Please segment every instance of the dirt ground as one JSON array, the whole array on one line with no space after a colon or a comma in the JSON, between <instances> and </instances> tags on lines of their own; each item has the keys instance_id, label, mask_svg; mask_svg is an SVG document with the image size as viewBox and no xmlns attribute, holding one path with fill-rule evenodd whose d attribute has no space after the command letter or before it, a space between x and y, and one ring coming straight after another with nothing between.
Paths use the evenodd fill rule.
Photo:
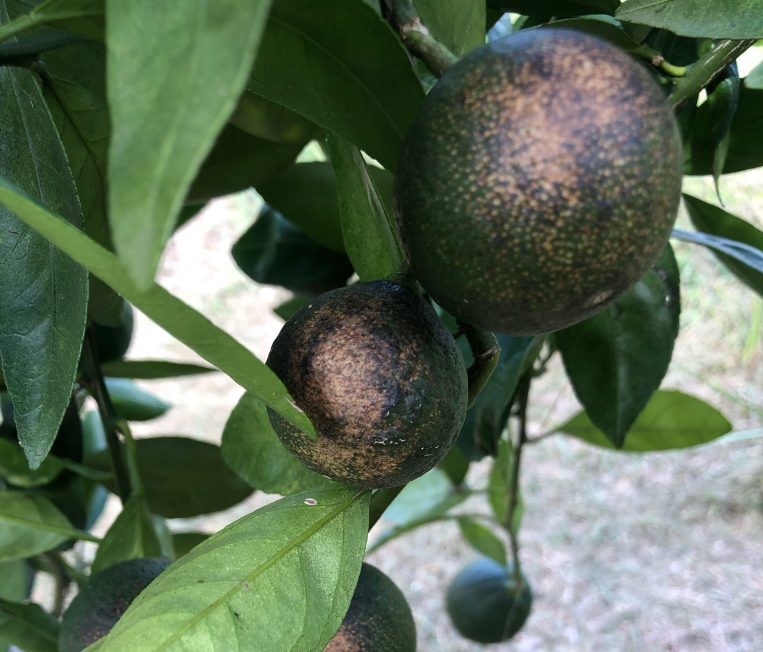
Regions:
<instances>
[{"instance_id":1,"label":"dirt ground","mask_svg":"<svg viewBox=\"0 0 763 652\"><path fill-rule=\"evenodd\" d=\"M523 466L525 513L521 534L522 558L535 595L534 609L524 630L510 643L493 649L525 651L583 651L759 652L763 644L763 438L707 446L689 451L641 456L603 452L559 435L528 447ZM699 395L724 411L737 430L763 426L763 348L761 344L762 300L733 280L707 252L691 245L675 244L683 277L683 315L674 360L663 386ZM289 295L276 289L257 286L237 270L229 254L231 245L254 219L257 199L247 195L216 205L181 230L172 240L162 266L160 282L228 330L264 359L282 322L270 310ZM476 554L461 540L454 524L425 527L382 548L370 559L392 577L405 593L415 613L420 651L464 652L483 649L460 638L443 611L444 591L450 578ZM137 435L182 434L218 442L226 419L242 390L221 374L212 377L147 383L143 385L176 406L162 419L135 427ZM579 409L557 362L533 390L531 433L540 434ZM196 357L139 314L131 356L193 361ZM727 206L763 221L761 173L736 175L725 183ZM211 532L272 497L258 496L227 513L172 525L174 529L202 528ZM471 468L469 480L479 487L489 469L483 462ZM712 194L706 181L689 180L687 188L711 200Z\"/></svg>"}]
</instances>

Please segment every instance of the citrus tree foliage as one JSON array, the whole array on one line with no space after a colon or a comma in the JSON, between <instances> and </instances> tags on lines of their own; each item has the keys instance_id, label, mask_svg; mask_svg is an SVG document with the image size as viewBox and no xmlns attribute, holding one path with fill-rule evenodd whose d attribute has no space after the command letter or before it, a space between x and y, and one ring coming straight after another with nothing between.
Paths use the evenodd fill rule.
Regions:
<instances>
[{"instance_id":1,"label":"citrus tree foliage","mask_svg":"<svg viewBox=\"0 0 763 652\"><path fill-rule=\"evenodd\" d=\"M592 317L556 332L515 335L480 332L437 307L439 319L454 333L469 372L470 406L456 443L436 468L400 489L348 488L303 466L280 442L269 417L276 414L313 440L320 436L274 372L235 339L153 280L171 233L215 198L252 188L264 199L260 213L232 249L233 260L254 282L283 287L294 295L274 311L285 320L320 294L353 282L393 278L415 285L398 222L393 187L405 136L437 79L453 62L486 43L547 25L586 32L621 49L652 74L681 127L684 174L713 176L763 166L763 67L740 79L735 59L763 36L763 5L757 0L259 0L186 1L0 0L0 578L0 652L13 645L28 652L57 650L62 599L88 575L133 558L160 557L173 561L129 606L112 630L89 650L229 649L322 651L337 632L354 596L370 528L384 512L386 528L373 547L437 520L455 520L465 540L489 561L464 571L447 598L457 627L468 636L504 640L521 628L533 598L517 552L522 513L533 501L520 493L521 448L532 443L525 422L532 381L558 354L582 409L545 434L568 435L600 447L643 453L710 444L733 429L721 412L697 398L660 385L670 363L680 317L680 274L669 243L655 264L630 289ZM172 407L133 381L214 373L225 373L244 390L216 446L174 433L133 440L128 422L153 420ZM763 294L763 232L743 216L685 194L692 230L674 230L672 237L706 247L752 292ZM209 363L124 359L132 334L132 305ZM170 519L198 516L235 506L255 491L282 496L212 535L180 530ZM491 458L484 512L456 510L472 492L464 480L471 462ZM51 613L28 599L36 572L54 576L56 595ZM121 498L122 510L102 540L91 533L110 491ZM67 552L83 542L98 544L91 568L73 568ZM483 567L489 569L494 613L477 612Z\"/></svg>"}]
</instances>

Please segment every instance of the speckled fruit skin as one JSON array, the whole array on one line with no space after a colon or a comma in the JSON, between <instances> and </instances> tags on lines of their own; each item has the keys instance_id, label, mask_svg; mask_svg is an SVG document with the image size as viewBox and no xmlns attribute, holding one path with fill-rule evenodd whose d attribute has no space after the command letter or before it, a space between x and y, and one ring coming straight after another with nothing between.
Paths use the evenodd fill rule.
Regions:
<instances>
[{"instance_id":1,"label":"speckled fruit skin","mask_svg":"<svg viewBox=\"0 0 763 652\"><path fill-rule=\"evenodd\" d=\"M319 437L312 440L274 412L269 411L271 424L285 446L309 468L354 488L378 488L402 485L431 469L449 451L464 421L467 401L467 379L464 361L452 337L427 302L405 286L384 280L356 284L323 294L289 318L274 343L267 362L314 424Z\"/></svg>"},{"instance_id":2,"label":"speckled fruit skin","mask_svg":"<svg viewBox=\"0 0 763 652\"><path fill-rule=\"evenodd\" d=\"M373 566L363 562L357 585L348 611L338 631L323 652L416 652L416 628L410 608L403 594L390 578Z\"/></svg>"},{"instance_id":3,"label":"speckled fruit skin","mask_svg":"<svg viewBox=\"0 0 763 652\"><path fill-rule=\"evenodd\" d=\"M530 613L532 605L532 593L526 578L522 577L522 587L517 591L512 570L488 558L482 558L464 567L456 576L449 586L446 597L447 610L456 629L465 637L478 642L488 644L509 640L523 627Z\"/></svg>"},{"instance_id":4,"label":"speckled fruit skin","mask_svg":"<svg viewBox=\"0 0 763 652\"><path fill-rule=\"evenodd\" d=\"M541 28L523 31L476 50L448 70L429 95L407 136L396 178L396 208L414 272L428 292L454 316L477 327L512 334L532 334L560 329L589 317L623 293L654 263L666 242L675 219L680 198L682 154L678 127L659 87L643 66L609 43L573 30Z\"/></svg>"},{"instance_id":5,"label":"speckled fruit skin","mask_svg":"<svg viewBox=\"0 0 763 652\"><path fill-rule=\"evenodd\" d=\"M168 560L157 558L139 558L118 563L92 575L85 586L72 602L64 614L59 635L59 652L79 652L107 634L141 591L153 581L169 564Z\"/></svg>"}]
</instances>

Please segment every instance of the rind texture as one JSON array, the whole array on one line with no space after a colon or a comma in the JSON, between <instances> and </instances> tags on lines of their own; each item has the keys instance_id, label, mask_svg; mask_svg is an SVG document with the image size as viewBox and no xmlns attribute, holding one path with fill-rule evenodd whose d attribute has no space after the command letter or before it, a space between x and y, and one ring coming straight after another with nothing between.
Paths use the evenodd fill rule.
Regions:
<instances>
[{"instance_id":1,"label":"rind texture","mask_svg":"<svg viewBox=\"0 0 763 652\"><path fill-rule=\"evenodd\" d=\"M589 35L567 29L530 29L480 48L449 69L430 93L407 136L396 178L396 209L415 275L436 301L461 320L482 328L512 334L531 334L556 330L592 315L627 290L654 263L670 234L680 199L682 153L677 123L658 85L643 66L612 45Z\"/></svg>"},{"instance_id":2,"label":"rind texture","mask_svg":"<svg viewBox=\"0 0 763 652\"><path fill-rule=\"evenodd\" d=\"M338 631L323 652L416 652L416 628L410 608L403 594L388 576L369 564L363 563L357 586L348 611Z\"/></svg>"},{"instance_id":3,"label":"rind texture","mask_svg":"<svg viewBox=\"0 0 763 652\"><path fill-rule=\"evenodd\" d=\"M453 445L465 417L467 397L467 378L463 359L453 339L426 301L406 287L386 280L358 284L323 294L292 316L276 338L267 361L317 429L318 437L313 441L277 414L269 410L270 423L286 447L311 469L353 487L374 488L402 485L432 468Z\"/></svg>"}]
</instances>

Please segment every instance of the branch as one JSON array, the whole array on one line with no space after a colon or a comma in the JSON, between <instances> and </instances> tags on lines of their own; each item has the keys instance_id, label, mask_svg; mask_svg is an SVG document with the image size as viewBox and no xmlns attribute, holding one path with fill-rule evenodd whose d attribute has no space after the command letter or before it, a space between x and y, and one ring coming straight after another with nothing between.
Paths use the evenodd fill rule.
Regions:
<instances>
[{"instance_id":1,"label":"branch","mask_svg":"<svg viewBox=\"0 0 763 652\"><path fill-rule=\"evenodd\" d=\"M527 441L527 410L529 399L529 392L532 379L531 373L527 373L520 380L518 391L518 405L519 431L517 440L511 460L512 465L510 478L509 501L505 526L509 534L512 554L514 578L517 586L521 586L522 580L518 537L514 527L515 515L519 502L519 483L521 467L521 458L524 445Z\"/></svg>"},{"instance_id":2,"label":"branch","mask_svg":"<svg viewBox=\"0 0 763 652\"><path fill-rule=\"evenodd\" d=\"M687 69L686 73L676 84L675 88L668 98L668 102L676 111L687 101L696 95L711 82L721 72L740 55L756 42L749 39L747 40L724 40L717 42L710 51Z\"/></svg>"},{"instance_id":3,"label":"branch","mask_svg":"<svg viewBox=\"0 0 763 652\"><path fill-rule=\"evenodd\" d=\"M435 76L439 77L459 59L447 47L435 39L421 20L411 0L386 0L392 19L404 43L409 50L423 61L426 66Z\"/></svg>"},{"instance_id":4,"label":"branch","mask_svg":"<svg viewBox=\"0 0 763 652\"><path fill-rule=\"evenodd\" d=\"M458 322L459 331L466 336L473 354L474 361L468 370L468 405L471 406L487 383L499 362L501 350L495 335L491 332L478 329L462 322Z\"/></svg>"}]
</instances>

